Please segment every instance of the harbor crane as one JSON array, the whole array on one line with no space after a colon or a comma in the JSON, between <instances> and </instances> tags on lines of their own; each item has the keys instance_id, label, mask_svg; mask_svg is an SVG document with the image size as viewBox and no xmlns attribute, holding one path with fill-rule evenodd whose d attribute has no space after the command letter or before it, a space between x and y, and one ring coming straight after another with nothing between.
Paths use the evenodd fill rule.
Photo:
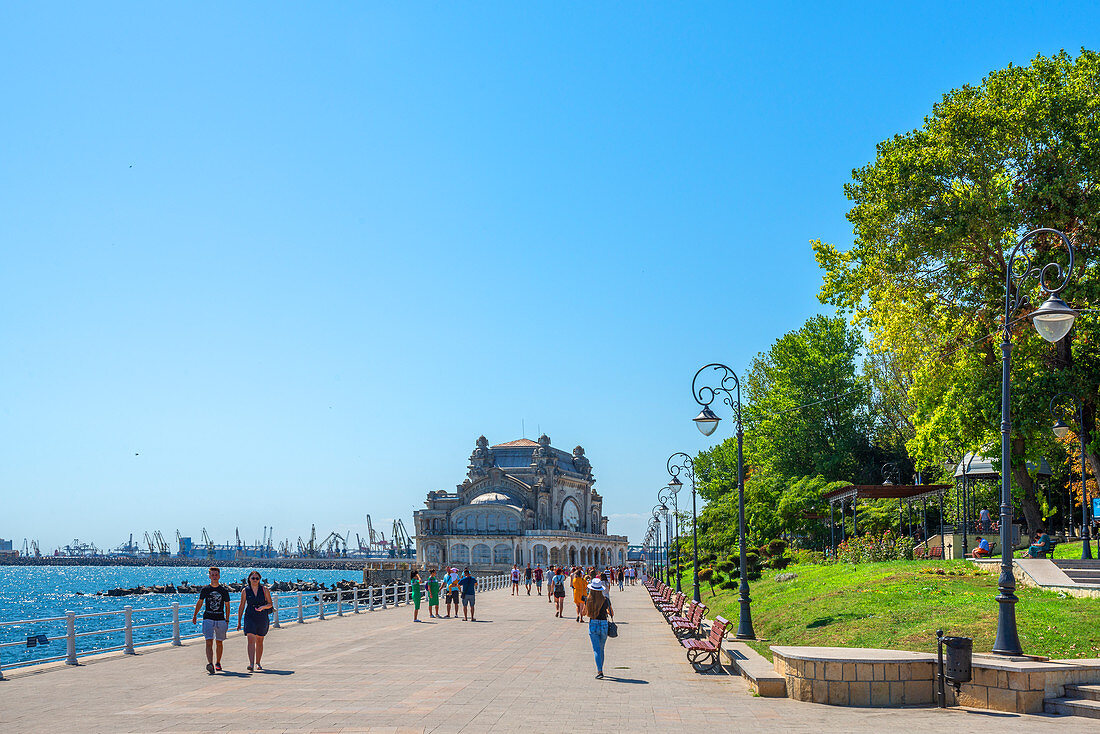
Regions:
<instances>
[{"instance_id":1,"label":"harbor crane","mask_svg":"<svg viewBox=\"0 0 1100 734\"><path fill-rule=\"evenodd\" d=\"M155 529L153 536L154 541L156 544L159 555L163 557L168 557L170 554L170 546L165 540L161 531Z\"/></svg>"},{"instance_id":2,"label":"harbor crane","mask_svg":"<svg viewBox=\"0 0 1100 734\"><path fill-rule=\"evenodd\" d=\"M216 555L215 546L204 526L202 529L202 540L206 550L208 558L212 558Z\"/></svg>"},{"instance_id":3,"label":"harbor crane","mask_svg":"<svg viewBox=\"0 0 1100 734\"><path fill-rule=\"evenodd\" d=\"M150 536L149 532L145 530L144 535L144 539L145 543L148 548L148 552L150 556L156 556L156 548L153 540Z\"/></svg>"},{"instance_id":4,"label":"harbor crane","mask_svg":"<svg viewBox=\"0 0 1100 734\"><path fill-rule=\"evenodd\" d=\"M402 520L398 518L394 520L393 525L393 536L392 534L394 555L401 558L408 558L412 557L412 540L405 527Z\"/></svg>"}]
</instances>

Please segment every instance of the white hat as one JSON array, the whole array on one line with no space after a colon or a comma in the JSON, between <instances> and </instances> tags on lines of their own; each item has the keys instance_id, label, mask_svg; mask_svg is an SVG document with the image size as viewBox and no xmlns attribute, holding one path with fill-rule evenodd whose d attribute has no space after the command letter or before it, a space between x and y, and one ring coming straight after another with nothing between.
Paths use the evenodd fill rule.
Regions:
<instances>
[{"instance_id":1,"label":"white hat","mask_svg":"<svg viewBox=\"0 0 1100 734\"><path fill-rule=\"evenodd\" d=\"M605 588L600 578L595 578L588 584L587 589L595 591L604 591Z\"/></svg>"}]
</instances>

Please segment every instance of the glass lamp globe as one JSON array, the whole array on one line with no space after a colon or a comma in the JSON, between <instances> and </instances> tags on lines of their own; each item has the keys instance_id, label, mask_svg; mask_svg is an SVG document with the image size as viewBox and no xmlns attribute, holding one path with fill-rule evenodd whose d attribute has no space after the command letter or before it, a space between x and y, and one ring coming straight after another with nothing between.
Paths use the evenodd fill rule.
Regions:
<instances>
[{"instance_id":1,"label":"glass lamp globe","mask_svg":"<svg viewBox=\"0 0 1100 734\"><path fill-rule=\"evenodd\" d=\"M693 420L696 424L700 432L705 436L709 436L714 433L719 423L720 419L708 406L704 406L698 415Z\"/></svg>"},{"instance_id":2,"label":"glass lamp globe","mask_svg":"<svg viewBox=\"0 0 1100 734\"><path fill-rule=\"evenodd\" d=\"M1056 295L1052 295L1030 316L1038 334L1048 342L1055 343L1061 340L1069 332L1078 313Z\"/></svg>"},{"instance_id":3,"label":"glass lamp globe","mask_svg":"<svg viewBox=\"0 0 1100 734\"><path fill-rule=\"evenodd\" d=\"M1054 424L1052 428L1054 435L1059 438L1064 438L1069 432L1069 427L1065 422L1060 419L1058 419Z\"/></svg>"},{"instance_id":4,"label":"glass lamp globe","mask_svg":"<svg viewBox=\"0 0 1100 734\"><path fill-rule=\"evenodd\" d=\"M674 495L678 493L683 486L681 481L675 476L673 476L668 485L670 489Z\"/></svg>"}]
</instances>

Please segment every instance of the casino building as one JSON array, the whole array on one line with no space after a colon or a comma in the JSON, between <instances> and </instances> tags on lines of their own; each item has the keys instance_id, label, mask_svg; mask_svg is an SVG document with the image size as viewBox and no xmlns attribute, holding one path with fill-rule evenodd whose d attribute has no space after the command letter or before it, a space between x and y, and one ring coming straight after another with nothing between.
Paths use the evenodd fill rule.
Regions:
<instances>
[{"instance_id":1,"label":"casino building","mask_svg":"<svg viewBox=\"0 0 1100 734\"><path fill-rule=\"evenodd\" d=\"M479 437L469 461L467 476L453 493L443 490L428 492L425 509L414 512L418 563L428 566L469 566L480 571L508 569L514 564L605 566L627 563L627 537L607 534L607 519L603 514L602 497L592 488L595 481L583 447L577 446L571 454L551 446L549 436L541 435L537 442L525 438L491 446L484 436Z\"/></svg>"}]
</instances>

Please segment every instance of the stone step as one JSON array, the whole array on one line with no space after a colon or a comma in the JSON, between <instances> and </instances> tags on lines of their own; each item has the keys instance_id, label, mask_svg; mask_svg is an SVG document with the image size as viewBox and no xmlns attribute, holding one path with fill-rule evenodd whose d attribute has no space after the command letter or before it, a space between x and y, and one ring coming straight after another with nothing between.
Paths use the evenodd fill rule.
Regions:
<instances>
[{"instance_id":1,"label":"stone step","mask_svg":"<svg viewBox=\"0 0 1100 734\"><path fill-rule=\"evenodd\" d=\"M1100 701L1100 685L1067 685L1065 688L1065 697L1072 698L1086 699L1096 701Z\"/></svg>"},{"instance_id":2,"label":"stone step","mask_svg":"<svg viewBox=\"0 0 1100 734\"><path fill-rule=\"evenodd\" d=\"M1051 714L1068 715L1090 718L1100 719L1100 701L1077 698L1056 698L1044 700L1044 711Z\"/></svg>"},{"instance_id":3,"label":"stone step","mask_svg":"<svg viewBox=\"0 0 1100 734\"><path fill-rule=\"evenodd\" d=\"M1066 569L1083 569L1100 570L1100 560L1064 559L1056 559L1055 563L1059 568Z\"/></svg>"},{"instance_id":4,"label":"stone step","mask_svg":"<svg viewBox=\"0 0 1100 734\"><path fill-rule=\"evenodd\" d=\"M773 664L746 644L739 641L726 641L722 648L723 661L735 668L740 675L748 681L751 688L761 697L787 697L785 677L775 672Z\"/></svg>"}]
</instances>

